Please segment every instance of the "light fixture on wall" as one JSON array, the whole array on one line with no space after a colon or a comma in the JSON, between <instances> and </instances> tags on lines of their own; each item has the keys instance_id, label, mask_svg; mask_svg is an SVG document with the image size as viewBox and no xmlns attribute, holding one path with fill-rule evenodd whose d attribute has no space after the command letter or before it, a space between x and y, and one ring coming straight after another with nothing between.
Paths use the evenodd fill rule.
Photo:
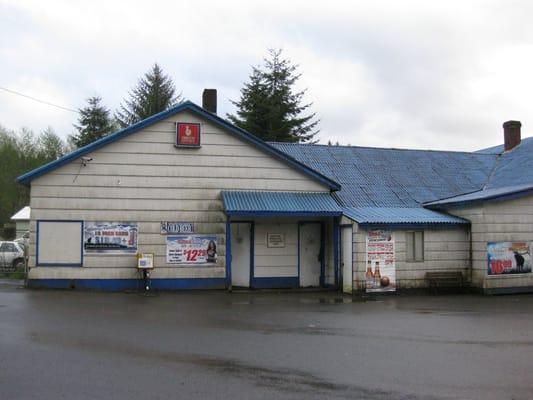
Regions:
<instances>
[{"instance_id":1,"label":"light fixture on wall","mask_svg":"<svg viewBox=\"0 0 533 400\"><path fill-rule=\"evenodd\" d=\"M84 156L85 157L81 157L81 164L84 166L86 166L88 162L92 161L93 159L92 157L88 157Z\"/></svg>"}]
</instances>

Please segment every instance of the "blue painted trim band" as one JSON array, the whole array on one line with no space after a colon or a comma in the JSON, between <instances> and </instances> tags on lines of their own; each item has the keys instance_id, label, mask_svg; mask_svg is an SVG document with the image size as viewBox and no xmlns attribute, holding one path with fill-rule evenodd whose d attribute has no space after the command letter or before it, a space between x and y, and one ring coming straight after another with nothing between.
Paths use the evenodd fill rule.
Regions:
<instances>
[{"instance_id":1,"label":"blue painted trim band","mask_svg":"<svg viewBox=\"0 0 533 400\"><path fill-rule=\"evenodd\" d=\"M299 288L299 277L262 277L260 278L252 278L252 288L260 289L273 288L271 289L282 288Z\"/></svg>"},{"instance_id":2,"label":"blue painted trim band","mask_svg":"<svg viewBox=\"0 0 533 400\"><path fill-rule=\"evenodd\" d=\"M295 168L332 189L333 190L340 190L342 185L314 170L287 154L277 149L260 139L244 130L233 125L221 118L207 111L190 101L186 101L167 110L154 115L112 134L97 140L62 157L26 173L17 178L17 182L27 185L34 179L55 169L86 154L134 133L144 128L182 111L187 110L195 113L215 124L224 128L233 134Z\"/></svg>"},{"instance_id":3,"label":"blue painted trim band","mask_svg":"<svg viewBox=\"0 0 533 400\"><path fill-rule=\"evenodd\" d=\"M142 287L141 280L137 279L29 279L28 286L32 288L69 289L86 289L108 291L113 291L134 290ZM196 278L194 279L151 279L151 285L153 289L162 290L176 290L199 289L225 289L226 278Z\"/></svg>"},{"instance_id":4,"label":"blue painted trim band","mask_svg":"<svg viewBox=\"0 0 533 400\"><path fill-rule=\"evenodd\" d=\"M457 208L479 204L486 202L494 202L511 200L519 198L533 194L533 188L517 191L510 193L488 196L484 198L480 198L469 200L460 201L454 202L453 201L447 202L443 201L439 203L424 204L424 207L430 209L442 209Z\"/></svg>"},{"instance_id":5,"label":"blue painted trim band","mask_svg":"<svg viewBox=\"0 0 533 400\"><path fill-rule=\"evenodd\" d=\"M292 212L280 211L225 211L226 215L232 216L247 217L274 217L278 216L301 217L338 217L343 214L340 212L324 212L320 211L314 212L302 212L296 211Z\"/></svg>"},{"instance_id":6,"label":"blue painted trim band","mask_svg":"<svg viewBox=\"0 0 533 400\"><path fill-rule=\"evenodd\" d=\"M470 226L470 223L453 224L449 223L440 224L432 223L419 223L397 224L386 223L382 224L359 224L360 227L364 229L380 229L403 230L407 229L420 230L424 229L428 230L437 229L435 230L446 229L456 229L462 227L466 227Z\"/></svg>"}]
</instances>

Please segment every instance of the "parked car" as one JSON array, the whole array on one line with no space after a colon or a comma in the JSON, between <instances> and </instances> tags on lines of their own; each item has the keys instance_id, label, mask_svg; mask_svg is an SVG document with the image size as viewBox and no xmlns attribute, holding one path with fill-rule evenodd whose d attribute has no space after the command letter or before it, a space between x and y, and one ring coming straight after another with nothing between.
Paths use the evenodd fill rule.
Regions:
<instances>
[{"instance_id":1,"label":"parked car","mask_svg":"<svg viewBox=\"0 0 533 400\"><path fill-rule=\"evenodd\" d=\"M25 232L21 238L18 238L13 241L15 242L20 245L20 246L23 250L27 250L27 248L29 244L29 232Z\"/></svg>"},{"instance_id":2,"label":"parked car","mask_svg":"<svg viewBox=\"0 0 533 400\"><path fill-rule=\"evenodd\" d=\"M18 269L22 269L25 265L24 252L23 248L17 243L13 241L2 241L0 244L0 269L4 271L14 271Z\"/></svg>"}]
</instances>

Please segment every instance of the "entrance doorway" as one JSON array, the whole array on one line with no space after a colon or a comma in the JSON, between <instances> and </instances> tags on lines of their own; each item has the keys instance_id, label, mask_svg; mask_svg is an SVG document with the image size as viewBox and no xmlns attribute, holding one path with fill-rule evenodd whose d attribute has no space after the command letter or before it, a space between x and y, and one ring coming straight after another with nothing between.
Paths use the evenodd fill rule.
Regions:
<instances>
[{"instance_id":1,"label":"entrance doorway","mask_svg":"<svg viewBox=\"0 0 533 400\"><path fill-rule=\"evenodd\" d=\"M322 268L323 262L322 233L322 223L301 223L299 226L299 279L300 287L319 287L321 283Z\"/></svg>"},{"instance_id":2,"label":"entrance doorway","mask_svg":"<svg viewBox=\"0 0 533 400\"><path fill-rule=\"evenodd\" d=\"M251 267L252 224L248 222L236 222L231 224L231 248L232 252L231 271L231 276L232 286L237 287L250 287Z\"/></svg>"}]
</instances>

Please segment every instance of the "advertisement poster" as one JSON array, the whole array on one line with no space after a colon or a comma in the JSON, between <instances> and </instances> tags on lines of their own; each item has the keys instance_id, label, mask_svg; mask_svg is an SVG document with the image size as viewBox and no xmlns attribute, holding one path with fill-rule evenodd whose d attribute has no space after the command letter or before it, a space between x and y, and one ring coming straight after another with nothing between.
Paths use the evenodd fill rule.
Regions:
<instances>
[{"instance_id":1,"label":"advertisement poster","mask_svg":"<svg viewBox=\"0 0 533 400\"><path fill-rule=\"evenodd\" d=\"M200 147L200 124L196 123L176 123L176 147Z\"/></svg>"},{"instance_id":2,"label":"advertisement poster","mask_svg":"<svg viewBox=\"0 0 533 400\"><path fill-rule=\"evenodd\" d=\"M514 274L531 273L532 269L531 253L529 243L525 242L496 242L487 244L488 262L488 275L501 275Z\"/></svg>"},{"instance_id":3,"label":"advertisement poster","mask_svg":"<svg viewBox=\"0 0 533 400\"><path fill-rule=\"evenodd\" d=\"M365 274L366 286L366 292L384 292L396 290L395 261L395 246L393 232L386 230L372 230L367 232L367 253L366 257L367 263L367 269Z\"/></svg>"},{"instance_id":4,"label":"advertisement poster","mask_svg":"<svg viewBox=\"0 0 533 400\"><path fill-rule=\"evenodd\" d=\"M95 253L113 253L117 254L128 253L137 253L137 244L138 228L136 223L130 222L105 222L101 221L95 222L87 220L84 224L84 251L86 254Z\"/></svg>"},{"instance_id":5,"label":"advertisement poster","mask_svg":"<svg viewBox=\"0 0 533 400\"><path fill-rule=\"evenodd\" d=\"M201 264L216 263L217 257L217 243L216 236L212 235L175 235L166 237L166 260L167 264Z\"/></svg>"}]
</instances>

